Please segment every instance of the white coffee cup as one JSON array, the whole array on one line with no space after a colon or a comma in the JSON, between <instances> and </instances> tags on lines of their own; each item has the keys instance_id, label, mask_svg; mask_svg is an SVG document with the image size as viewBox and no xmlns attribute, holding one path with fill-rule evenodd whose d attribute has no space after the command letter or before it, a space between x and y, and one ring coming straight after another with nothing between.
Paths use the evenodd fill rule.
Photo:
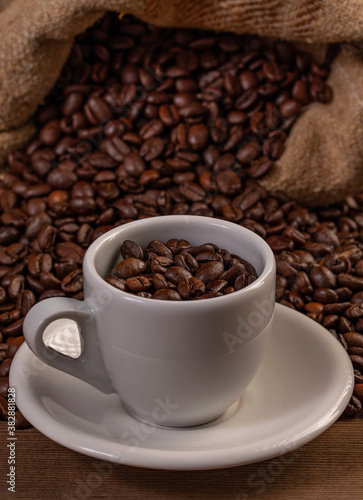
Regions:
<instances>
[{"instance_id":1,"label":"white coffee cup","mask_svg":"<svg viewBox=\"0 0 363 500\"><path fill-rule=\"evenodd\" d=\"M195 216L162 216L135 221L116 228L99 237L87 250L83 263L84 301L60 297L43 300L30 310L24 321L24 336L30 348L43 362L89 383L106 394L117 393L128 410L140 418L157 425L176 426L189 426L202 424L217 418L240 398L258 370L266 350L272 325L275 300L275 260L271 250L264 240L246 228L222 220ZM124 240L133 240L144 248L149 241L156 239L165 242L171 238L186 239L194 245L211 242L245 259L254 266L258 274L258 279L246 288L225 296L195 301L164 301L140 297L118 290L104 281L105 276L121 258L120 247ZM69 318L77 322L82 337L82 353L76 360L59 352L44 344L43 333L49 324L61 318Z\"/></svg>"}]
</instances>

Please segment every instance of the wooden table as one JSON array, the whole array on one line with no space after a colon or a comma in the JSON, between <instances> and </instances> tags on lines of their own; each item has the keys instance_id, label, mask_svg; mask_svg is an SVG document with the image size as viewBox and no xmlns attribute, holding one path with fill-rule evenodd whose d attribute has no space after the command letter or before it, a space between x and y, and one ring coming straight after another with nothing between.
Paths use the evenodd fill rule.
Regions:
<instances>
[{"instance_id":1,"label":"wooden table","mask_svg":"<svg viewBox=\"0 0 363 500\"><path fill-rule=\"evenodd\" d=\"M16 494L7 492L6 475L9 471L7 460L8 452L6 447L7 427L5 422L0 422L0 499L12 498L28 500L39 499L51 500L86 499L156 500L171 499L242 500L249 499L298 500L302 499L313 500L358 500L363 498L363 417L352 420L342 418L322 435L307 445L283 457L245 466L218 470L181 472L143 469L113 464L79 454L53 442L33 428L17 432L16 459Z\"/></svg>"}]
</instances>

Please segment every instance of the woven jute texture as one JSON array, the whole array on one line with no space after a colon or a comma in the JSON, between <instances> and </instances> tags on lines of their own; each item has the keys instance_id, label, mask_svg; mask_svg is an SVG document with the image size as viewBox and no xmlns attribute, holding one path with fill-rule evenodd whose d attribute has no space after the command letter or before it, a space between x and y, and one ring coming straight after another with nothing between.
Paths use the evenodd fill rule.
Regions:
<instances>
[{"instance_id":1,"label":"woven jute texture","mask_svg":"<svg viewBox=\"0 0 363 500\"><path fill-rule=\"evenodd\" d=\"M0 0L0 165L3 164L6 153L25 144L35 132L31 117L54 85L69 54L75 36L91 25L108 10L132 14L158 26L190 27L255 34L308 44L312 53L326 43L341 43L341 50L333 65L328 82L334 91L333 101L326 105L314 103L305 110L294 126L287 142L285 151L270 173L262 181L266 188L286 190L296 200L312 206L323 205L340 199L363 188L363 62L362 54L363 26L363 9L361 0L294 0L283 2L278 0L40 0Z\"/></svg>"}]
</instances>

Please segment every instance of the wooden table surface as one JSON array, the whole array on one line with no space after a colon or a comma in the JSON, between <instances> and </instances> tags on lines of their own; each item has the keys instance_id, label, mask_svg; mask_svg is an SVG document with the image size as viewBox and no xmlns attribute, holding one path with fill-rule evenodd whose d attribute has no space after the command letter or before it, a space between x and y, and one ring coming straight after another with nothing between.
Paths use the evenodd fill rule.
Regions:
<instances>
[{"instance_id":1,"label":"wooden table surface","mask_svg":"<svg viewBox=\"0 0 363 500\"><path fill-rule=\"evenodd\" d=\"M240 500L250 499L297 500L304 499L335 500L363 500L363 417L352 420L341 418L328 430L309 444L283 457L245 466L226 469L193 472L152 470L113 464L79 454L53 442L33 428L16 432L16 494L8 492L6 483L9 466L7 462L8 452L6 446L7 422L0 422L0 498L61 500L76 499L95 499L150 500L177 499Z\"/></svg>"}]
</instances>

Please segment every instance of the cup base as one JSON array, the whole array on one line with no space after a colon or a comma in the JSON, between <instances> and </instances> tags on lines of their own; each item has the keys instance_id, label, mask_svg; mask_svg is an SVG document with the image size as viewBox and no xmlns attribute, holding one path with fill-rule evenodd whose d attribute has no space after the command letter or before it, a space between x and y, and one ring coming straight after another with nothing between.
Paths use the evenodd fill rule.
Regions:
<instances>
[{"instance_id":1,"label":"cup base","mask_svg":"<svg viewBox=\"0 0 363 500\"><path fill-rule=\"evenodd\" d=\"M191 429L195 428L199 429L205 427L210 427L215 425L219 425L220 423L225 421L232 417L239 409L241 406L243 397L241 397L224 411L222 414L214 418L198 424L190 425L164 425L157 423L153 420L142 417L136 412L126 404L123 401L122 404L127 412L136 420L146 425L162 429L168 429L172 430L179 429Z\"/></svg>"}]
</instances>

